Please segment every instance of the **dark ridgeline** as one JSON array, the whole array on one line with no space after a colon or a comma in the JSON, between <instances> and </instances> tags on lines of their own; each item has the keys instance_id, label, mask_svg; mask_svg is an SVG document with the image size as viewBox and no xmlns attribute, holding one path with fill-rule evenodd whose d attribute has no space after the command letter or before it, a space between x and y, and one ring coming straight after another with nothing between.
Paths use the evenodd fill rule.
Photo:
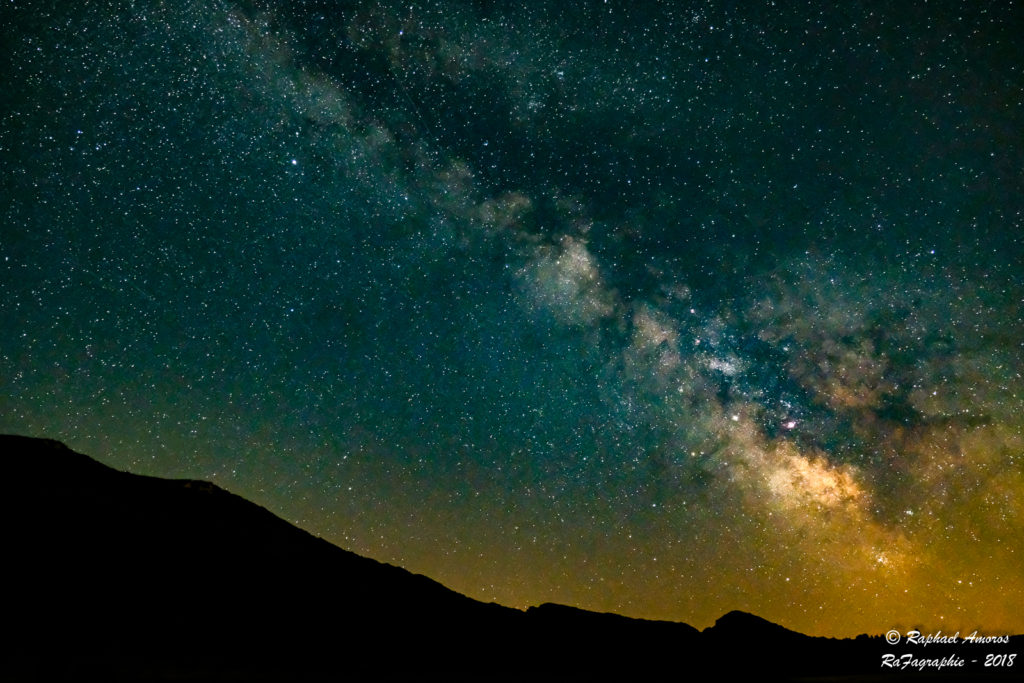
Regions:
<instances>
[{"instance_id":1,"label":"dark ridgeline","mask_svg":"<svg viewBox=\"0 0 1024 683\"><path fill-rule=\"evenodd\" d=\"M12 569L4 611L17 636L9 646L7 668L16 680L255 680L438 679L483 680L714 680L727 671L754 674L761 680L812 674L876 674L887 645L878 637L842 641L804 636L743 612L730 612L703 633L685 624L640 620L548 604L522 611L472 600L424 577L344 551L289 524L260 507L205 482L151 478L115 471L54 441L0 435L6 481L6 565ZM1017 638L1005 651L1024 653ZM927 656L942 656L942 649L928 648Z\"/></svg>"}]
</instances>

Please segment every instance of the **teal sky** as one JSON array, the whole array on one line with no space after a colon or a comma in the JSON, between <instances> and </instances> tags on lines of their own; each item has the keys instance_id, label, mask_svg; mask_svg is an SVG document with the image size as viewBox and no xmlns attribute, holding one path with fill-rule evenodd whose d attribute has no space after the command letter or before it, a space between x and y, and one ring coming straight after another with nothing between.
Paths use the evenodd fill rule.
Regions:
<instances>
[{"instance_id":1,"label":"teal sky","mask_svg":"<svg viewBox=\"0 0 1024 683\"><path fill-rule=\"evenodd\" d=\"M913 627L1024 632L1024 587L1017 541L1024 535L1024 143L1024 53L1019 3L779 3L472 2L14 2L0 9L0 169L0 431L55 438L116 467L147 474L208 479L343 547L426 575L475 598L521 607L548 601L703 626L738 608L810 634L843 636Z\"/></svg>"}]
</instances>

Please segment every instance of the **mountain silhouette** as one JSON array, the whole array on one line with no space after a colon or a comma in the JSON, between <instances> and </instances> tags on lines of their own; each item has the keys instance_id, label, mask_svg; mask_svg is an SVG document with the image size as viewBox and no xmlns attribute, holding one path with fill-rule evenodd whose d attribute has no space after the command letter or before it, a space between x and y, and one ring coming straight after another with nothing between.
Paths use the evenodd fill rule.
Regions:
<instances>
[{"instance_id":1,"label":"mountain silhouette","mask_svg":"<svg viewBox=\"0 0 1024 683\"><path fill-rule=\"evenodd\" d=\"M682 623L636 619L551 604L519 610L473 600L420 575L343 550L292 525L254 504L204 481L159 479L116 471L53 440L1 435L7 507L8 623L15 625L8 666L16 680L116 680L246 681L371 679L462 680L712 680L725 671L755 673L759 679L806 674L875 674L885 645L881 637L839 641L805 636L749 614L731 611L703 632ZM1023 651L1017 638L1006 651Z\"/></svg>"}]
</instances>

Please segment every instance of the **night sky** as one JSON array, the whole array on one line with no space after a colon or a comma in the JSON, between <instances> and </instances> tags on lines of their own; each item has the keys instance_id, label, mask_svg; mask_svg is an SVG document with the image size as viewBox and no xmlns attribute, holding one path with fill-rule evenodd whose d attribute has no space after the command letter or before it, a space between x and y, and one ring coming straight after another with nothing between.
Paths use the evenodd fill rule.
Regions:
<instances>
[{"instance_id":1,"label":"night sky","mask_svg":"<svg viewBox=\"0 0 1024 683\"><path fill-rule=\"evenodd\" d=\"M208 479L345 548L422 573L474 598L522 607L548 601L706 627L728 610L741 609L813 635L846 636L898 628L1024 633L1024 7L1015 2L414 2L128 1L83 3L5 0L0 15L0 431L56 438L117 468L145 474Z\"/></svg>"}]
</instances>

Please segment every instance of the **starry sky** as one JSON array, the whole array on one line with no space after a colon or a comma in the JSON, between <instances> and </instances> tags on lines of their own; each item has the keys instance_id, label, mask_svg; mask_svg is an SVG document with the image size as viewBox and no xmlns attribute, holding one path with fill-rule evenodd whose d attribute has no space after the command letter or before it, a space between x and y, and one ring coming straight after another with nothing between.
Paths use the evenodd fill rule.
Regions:
<instances>
[{"instance_id":1,"label":"starry sky","mask_svg":"<svg viewBox=\"0 0 1024 683\"><path fill-rule=\"evenodd\" d=\"M151 475L208 479L347 549L427 575L471 597L522 608L548 601L706 627L728 610L741 609L813 635L843 636L913 627L1024 632L1024 55L1022 6L1015 2L581 2L158 0L9 0L0 9L0 431L58 439L113 466Z\"/></svg>"}]
</instances>

